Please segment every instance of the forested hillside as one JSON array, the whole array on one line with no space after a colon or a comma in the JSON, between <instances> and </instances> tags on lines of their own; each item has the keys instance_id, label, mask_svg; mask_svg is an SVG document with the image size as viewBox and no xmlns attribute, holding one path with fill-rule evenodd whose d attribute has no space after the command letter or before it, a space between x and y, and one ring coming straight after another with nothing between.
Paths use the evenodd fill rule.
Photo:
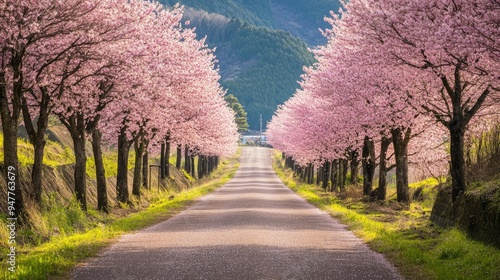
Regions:
<instances>
[{"instance_id":1,"label":"forested hillside","mask_svg":"<svg viewBox=\"0 0 500 280\"><path fill-rule=\"evenodd\" d=\"M315 45L327 43L317 28L325 28L329 26L324 22L324 16L329 15L329 11L337 12L340 6L339 0L317 0L313 1L301 0L221 0L208 1L187 0L163 0L159 2L172 6L177 3L202 11L222 15L230 19L235 18L256 26L262 26L275 29L280 29L288 31L305 41L310 45Z\"/></svg>"},{"instance_id":2,"label":"forested hillside","mask_svg":"<svg viewBox=\"0 0 500 280\"><path fill-rule=\"evenodd\" d=\"M216 53L219 63L223 87L238 98L248 113L248 122L251 130L259 130L259 115L262 114L264 125L272 116L278 105L287 100L298 88L296 81L300 79L303 65L311 65L314 60L312 55L307 49L326 42L317 28L326 28L323 18L331 10L338 10L339 5L337 0L324 0L313 3L301 0L286 1L282 0L237 1L229 0L220 0L207 2L190 0L183 1L165 0L164 4L173 5L178 2L186 6L185 19L190 21L189 26L196 27L196 32L199 38L207 37L207 42L209 46L216 49Z\"/></svg>"}]
</instances>

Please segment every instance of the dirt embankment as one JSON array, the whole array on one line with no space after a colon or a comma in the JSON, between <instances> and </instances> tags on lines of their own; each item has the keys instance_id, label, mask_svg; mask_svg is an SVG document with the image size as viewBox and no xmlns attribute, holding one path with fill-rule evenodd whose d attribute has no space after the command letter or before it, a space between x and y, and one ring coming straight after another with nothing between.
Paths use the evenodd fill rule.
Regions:
<instances>
[{"instance_id":1,"label":"dirt embankment","mask_svg":"<svg viewBox=\"0 0 500 280\"><path fill-rule=\"evenodd\" d=\"M74 196L74 165L60 165L62 166L52 167L44 166L42 184L42 195L45 196L52 193L57 193L56 197L63 201L68 201ZM178 189L183 189L188 187L190 183L185 177L182 172L171 166L171 178L160 184L160 188L168 187ZM20 167L19 175L24 198L27 198L32 191L30 182L31 180L31 166ZM87 201L89 209L97 208L97 195L96 180L87 175ZM107 178L107 192L110 206L117 206L116 195L116 177ZM4 176L0 176L0 201L7 201L7 191L6 182ZM158 189L157 171L154 168L151 174L151 189ZM129 193L132 194L132 186L133 172L129 169ZM6 203L0 203L0 212L6 213ZM0 170L3 174L3 164L0 164ZM147 201L142 202L147 204Z\"/></svg>"},{"instance_id":2,"label":"dirt embankment","mask_svg":"<svg viewBox=\"0 0 500 280\"><path fill-rule=\"evenodd\" d=\"M467 232L471 238L482 241L500 248L500 186L492 186L470 191L469 191L460 196L455 203L452 203L451 196L451 188L442 188L439 192L431 214L431 221L443 227L457 227Z\"/></svg>"}]
</instances>

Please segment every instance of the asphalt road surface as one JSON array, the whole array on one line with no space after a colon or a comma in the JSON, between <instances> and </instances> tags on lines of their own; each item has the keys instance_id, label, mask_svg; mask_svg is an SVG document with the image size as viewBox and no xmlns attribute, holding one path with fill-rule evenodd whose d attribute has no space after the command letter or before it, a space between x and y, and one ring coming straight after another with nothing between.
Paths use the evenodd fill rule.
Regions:
<instances>
[{"instance_id":1,"label":"asphalt road surface","mask_svg":"<svg viewBox=\"0 0 500 280\"><path fill-rule=\"evenodd\" d=\"M74 270L71 275L72 279L258 279L402 279L394 267L379 254L372 251L341 224L327 214L312 206L283 185L272 169L270 151L264 148L244 147L240 166L234 178L224 186L200 200L197 204L166 221L134 234L126 235L96 258Z\"/></svg>"}]
</instances>

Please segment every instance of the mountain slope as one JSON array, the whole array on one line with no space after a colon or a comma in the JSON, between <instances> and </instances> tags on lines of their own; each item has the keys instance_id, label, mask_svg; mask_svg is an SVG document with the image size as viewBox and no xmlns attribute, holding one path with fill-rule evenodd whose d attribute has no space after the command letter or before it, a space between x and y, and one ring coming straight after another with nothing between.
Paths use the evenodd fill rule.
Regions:
<instances>
[{"instance_id":1,"label":"mountain slope","mask_svg":"<svg viewBox=\"0 0 500 280\"><path fill-rule=\"evenodd\" d=\"M271 29L264 27L258 27L244 23L240 20L225 21L218 17L194 17L193 11L185 13L191 17L192 25L197 26L197 34L201 37L207 36L207 43L212 47L216 47L216 53L219 63L223 87L227 89L229 94L234 94L243 105L248 114L248 122L251 130L259 130L259 119L261 113L265 124L272 116L278 105L287 100L296 90L298 86L297 81L302 73L302 66L313 64L313 57L304 42L285 31Z\"/></svg>"},{"instance_id":2,"label":"mountain slope","mask_svg":"<svg viewBox=\"0 0 500 280\"><path fill-rule=\"evenodd\" d=\"M159 2L169 6L179 3L197 10L221 15L229 19L239 19L251 25L260 26L288 31L295 36L300 38L305 41L308 45L313 46L326 43L318 28L324 29L330 26L324 22L324 17L329 15L330 10L336 12L341 8L340 0L316 0L312 1L308 0L213 0L209 1L191 0L163 0Z\"/></svg>"},{"instance_id":3,"label":"mountain slope","mask_svg":"<svg viewBox=\"0 0 500 280\"><path fill-rule=\"evenodd\" d=\"M229 94L234 94L244 107L248 114L248 122L251 130L258 130L260 126L260 114L262 114L264 129L266 123L272 116L278 105L283 103L295 92L298 87L297 81L303 72L303 67L314 63L312 54L308 50L308 46L315 46L326 42L318 28L326 28L323 18L331 10L338 10L338 0L318 0L311 5L310 1L300 0L216 0L212 1L182 0L181 4L186 6L185 19L190 21L190 27L195 27L199 38L207 37L207 42L209 46L216 49L216 53L219 64L223 87L227 89ZM174 5L177 0L163 0L164 4Z\"/></svg>"}]
</instances>

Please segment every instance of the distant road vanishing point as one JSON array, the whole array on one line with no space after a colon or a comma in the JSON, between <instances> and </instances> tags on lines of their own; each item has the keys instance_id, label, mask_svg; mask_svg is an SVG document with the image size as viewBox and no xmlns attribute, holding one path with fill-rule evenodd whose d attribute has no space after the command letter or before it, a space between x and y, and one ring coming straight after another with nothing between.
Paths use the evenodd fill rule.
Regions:
<instances>
[{"instance_id":1,"label":"distant road vanishing point","mask_svg":"<svg viewBox=\"0 0 500 280\"><path fill-rule=\"evenodd\" d=\"M396 269L379 254L372 251L341 224L331 217L308 203L285 186L272 170L270 149L256 147L244 147L238 171L231 181L213 193L202 198L197 204L168 220L134 234L126 235L96 258L77 268L71 274L72 279L216 279L367 279L403 279Z\"/></svg>"}]
</instances>

